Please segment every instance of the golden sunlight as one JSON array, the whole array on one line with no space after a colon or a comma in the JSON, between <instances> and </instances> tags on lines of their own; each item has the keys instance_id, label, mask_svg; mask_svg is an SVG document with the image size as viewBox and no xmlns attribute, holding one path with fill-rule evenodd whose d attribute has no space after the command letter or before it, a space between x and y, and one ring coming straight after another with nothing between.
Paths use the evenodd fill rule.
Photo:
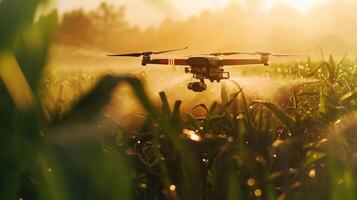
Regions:
<instances>
[{"instance_id":1,"label":"golden sunlight","mask_svg":"<svg viewBox=\"0 0 357 200\"><path fill-rule=\"evenodd\" d=\"M183 20L207 10L215 10L223 8L233 2L239 4L244 7L250 6L258 8L262 8L267 11L279 4L282 4L293 8L304 14L314 7L332 1L330 0L248 0L174 0L170 1L164 0L126 0L122 1L112 0L79 0L75 1L69 0L58 0L58 7L60 14L71 10L80 8L86 10L96 8L100 3L104 2L118 6L126 6L125 18L132 24L144 28L152 26L157 26L166 19ZM136 14L139 9L140 11L140 15Z\"/></svg>"},{"instance_id":2,"label":"golden sunlight","mask_svg":"<svg viewBox=\"0 0 357 200\"><path fill-rule=\"evenodd\" d=\"M329 2L331 0L265 0L264 5L264 7L269 9L270 8L274 7L275 5L280 3L291 7L296 9L302 13L305 13L315 6L325 3Z\"/></svg>"}]
</instances>

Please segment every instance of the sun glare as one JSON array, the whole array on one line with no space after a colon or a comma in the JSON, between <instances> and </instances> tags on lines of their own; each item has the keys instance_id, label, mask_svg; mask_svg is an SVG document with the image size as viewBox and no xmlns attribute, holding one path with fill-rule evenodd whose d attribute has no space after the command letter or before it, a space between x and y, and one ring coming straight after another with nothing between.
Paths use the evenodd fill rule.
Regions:
<instances>
[{"instance_id":1,"label":"sun glare","mask_svg":"<svg viewBox=\"0 0 357 200\"><path fill-rule=\"evenodd\" d=\"M280 3L291 7L297 9L299 12L304 13L308 12L309 10L315 6L325 3L329 2L331 0L265 0L263 8L268 9L268 10L272 8L276 5Z\"/></svg>"},{"instance_id":2,"label":"sun glare","mask_svg":"<svg viewBox=\"0 0 357 200\"><path fill-rule=\"evenodd\" d=\"M158 25L167 18L174 19L186 19L191 16L196 15L206 10L214 10L222 8L233 2L237 3L245 7L251 5L259 7L266 11L271 10L275 5L281 4L292 7L302 13L306 13L314 7L328 2L332 0L174 0L170 1L162 0L125 0L121 1L113 0L79 0L75 1L71 0L58 0L58 8L60 13L62 13L75 9L81 8L86 10L95 8L102 2L106 2L113 5L120 6L125 6L126 10L125 18L132 24L142 27L156 26ZM140 15L138 15L138 10L140 10Z\"/></svg>"}]
</instances>

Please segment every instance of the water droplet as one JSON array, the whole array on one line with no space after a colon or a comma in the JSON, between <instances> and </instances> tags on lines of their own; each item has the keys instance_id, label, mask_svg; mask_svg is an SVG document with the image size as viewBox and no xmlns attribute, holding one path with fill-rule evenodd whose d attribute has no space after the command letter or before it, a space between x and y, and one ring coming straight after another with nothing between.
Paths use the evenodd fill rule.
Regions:
<instances>
[{"instance_id":1,"label":"water droplet","mask_svg":"<svg viewBox=\"0 0 357 200\"><path fill-rule=\"evenodd\" d=\"M227 140L229 141L227 142L233 142L234 138L231 136L229 136Z\"/></svg>"},{"instance_id":2,"label":"water droplet","mask_svg":"<svg viewBox=\"0 0 357 200\"><path fill-rule=\"evenodd\" d=\"M255 180L253 178L249 178L247 181L247 185L251 187L255 185Z\"/></svg>"},{"instance_id":3,"label":"water droplet","mask_svg":"<svg viewBox=\"0 0 357 200\"><path fill-rule=\"evenodd\" d=\"M197 134L195 133L197 132L187 129L183 129L183 134L184 134L192 140L195 141L200 141L203 139ZM197 131L198 133L198 130Z\"/></svg>"},{"instance_id":4,"label":"water droplet","mask_svg":"<svg viewBox=\"0 0 357 200\"><path fill-rule=\"evenodd\" d=\"M195 134L192 134L190 137L191 140L197 141L201 141L201 137Z\"/></svg>"},{"instance_id":5,"label":"water droplet","mask_svg":"<svg viewBox=\"0 0 357 200\"><path fill-rule=\"evenodd\" d=\"M316 172L313 168L312 170L310 170L308 174L310 178L314 178L316 176Z\"/></svg>"},{"instance_id":6,"label":"water droplet","mask_svg":"<svg viewBox=\"0 0 357 200\"><path fill-rule=\"evenodd\" d=\"M138 186L144 189L148 188L147 187L147 184L146 183L142 183Z\"/></svg>"},{"instance_id":7,"label":"water droplet","mask_svg":"<svg viewBox=\"0 0 357 200\"><path fill-rule=\"evenodd\" d=\"M254 192L254 194L256 197L260 197L262 195L262 191L260 189L256 189Z\"/></svg>"},{"instance_id":8,"label":"water droplet","mask_svg":"<svg viewBox=\"0 0 357 200\"><path fill-rule=\"evenodd\" d=\"M275 140L272 145L274 148L275 148L284 143L284 141L282 140L277 139L279 140Z\"/></svg>"},{"instance_id":9,"label":"water droplet","mask_svg":"<svg viewBox=\"0 0 357 200\"><path fill-rule=\"evenodd\" d=\"M341 123L341 119L339 119L334 123L337 124Z\"/></svg>"},{"instance_id":10,"label":"water droplet","mask_svg":"<svg viewBox=\"0 0 357 200\"><path fill-rule=\"evenodd\" d=\"M176 186L174 185L170 185L169 187L170 191L175 191L176 190Z\"/></svg>"},{"instance_id":11,"label":"water droplet","mask_svg":"<svg viewBox=\"0 0 357 200\"><path fill-rule=\"evenodd\" d=\"M245 116L243 114L239 114L236 118L237 119L241 119Z\"/></svg>"}]
</instances>

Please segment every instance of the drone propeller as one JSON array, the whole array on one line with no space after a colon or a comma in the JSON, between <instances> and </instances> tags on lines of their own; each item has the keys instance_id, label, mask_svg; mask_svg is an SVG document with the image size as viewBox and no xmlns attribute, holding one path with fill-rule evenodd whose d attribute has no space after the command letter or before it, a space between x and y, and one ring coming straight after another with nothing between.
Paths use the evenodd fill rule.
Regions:
<instances>
[{"instance_id":1,"label":"drone propeller","mask_svg":"<svg viewBox=\"0 0 357 200\"><path fill-rule=\"evenodd\" d=\"M206 55L219 56L224 56L237 55L241 54L248 55L252 55L269 56L281 57L296 56L302 56L304 55L294 54L278 54L266 52L251 52L253 53L245 52L226 52L224 53L214 53L208 54Z\"/></svg>"},{"instance_id":2,"label":"drone propeller","mask_svg":"<svg viewBox=\"0 0 357 200\"><path fill-rule=\"evenodd\" d=\"M225 56L236 55L243 54L252 55L256 55L253 53L239 52L226 52L222 53L212 53L208 55L217 56Z\"/></svg>"},{"instance_id":3,"label":"drone propeller","mask_svg":"<svg viewBox=\"0 0 357 200\"><path fill-rule=\"evenodd\" d=\"M251 54L252 55L268 56L283 57L287 57L300 56L304 56L300 54L280 54L265 52L253 52L255 53Z\"/></svg>"},{"instance_id":4,"label":"drone propeller","mask_svg":"<svg viewBox=\"0 0 357 200\"><path fill-rule=\"evenodd\" d=\"M156 52L146 52L136 53L122 54L118 54L108 55L106 56L119 57L136 57L145 56L149 56L153 54L159 54L171 52L176 51L187 49L189 47L184 47L186 48L175 49L162 51Z\"/></svg>"}]
</instances>

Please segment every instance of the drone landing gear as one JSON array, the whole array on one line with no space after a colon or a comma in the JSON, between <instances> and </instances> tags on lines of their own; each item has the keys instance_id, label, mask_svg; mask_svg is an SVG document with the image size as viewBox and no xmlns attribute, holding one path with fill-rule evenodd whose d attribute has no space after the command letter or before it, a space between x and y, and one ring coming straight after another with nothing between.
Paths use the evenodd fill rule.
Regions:
<instances>
[{"instance_id":1,"label":"drone landing gear","mask_svg":"<svg viewBox=\"0 0 357 200\"><path fill-rule=\"evenodd\" d=\"M207 85L205 84L203 79L202 78L200 82L198 82L188 83L187 89L188 87L188 89L193 91L196 92L202 92L206 90L207 89Z\"/></svg>"}]
</instances>

